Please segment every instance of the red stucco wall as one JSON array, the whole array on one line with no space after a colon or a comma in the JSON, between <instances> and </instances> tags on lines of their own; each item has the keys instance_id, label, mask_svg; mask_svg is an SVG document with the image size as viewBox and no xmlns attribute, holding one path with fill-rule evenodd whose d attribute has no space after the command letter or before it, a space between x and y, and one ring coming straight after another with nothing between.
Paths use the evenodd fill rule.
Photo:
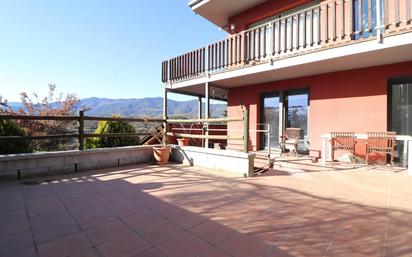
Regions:
<instances>
[{"instance_id":1,"label":"red stucco wall","mask_svg":"<svg viewBox=\"0 0 412 257\"><path fill-rule=\"evenodd\" d=\"M269 0L255 7L229 18L228 24L235 24L235 31L229 31L229 33L237 33L242 31L246 29L251 24L267 18L280 13L307 3L312 1L310 0Z\"/></svg>"},{"instance_id":2,"label":"red stucco wall","mask_svg":"<svg viewBox=\"0 0 412 257\"><path fill-rule=\"evenodd\" d=\"M260 118L260 97L261 93L290 89L309 88L310 112L308 121L310 148L321 150L321 134L336 131L353 131L359 133L364 133L370 131L387 131L387 87L388 79L405 76L412 76L412 62L402 63L320 75L248 86L230 90L228 97L228 117L241 115L240 103L246 104L250 111L250 129L256 128ZM259 144L258 133L250 133L250 145L254 151ZM241 124L229 123L229 129L239 128ZM229 148L238 148L237 144L229 141ZM363 147L359 146L358 152L362 152Z\"/></svg>"}]
</instances>

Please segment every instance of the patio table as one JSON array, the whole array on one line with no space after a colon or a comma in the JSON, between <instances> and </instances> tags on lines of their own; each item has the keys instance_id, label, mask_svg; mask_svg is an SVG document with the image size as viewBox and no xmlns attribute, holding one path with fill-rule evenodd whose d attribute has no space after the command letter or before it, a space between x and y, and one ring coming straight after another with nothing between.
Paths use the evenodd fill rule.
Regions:
<instances>
[{"instance_id":1,"label":"patio table","mask_svg":"<svg viewBox=\"0 0 412 257\"><path fill-rule=\"evenodd\" d=\"M408 168L408 173L411 177L412 175L412 151L408 151L408 149L412 149L412 136L406 135L396 135L396 140L398 141L402 141L404 142L404 146L402 154L404 160L407 159L407 166L405 161L403 165L403 166ZM327 134L323 134L321 135L322 141L322 158L321 163L324 167L326 165L326 161L330 161L332 160L331 155L332 151L331 150L331 135L332 134L328 133ZM358 139L362 139L367 140L367 134L365 133L358 133L360 134L355 134L357 140Z\"/></svg>"}]
</instances>

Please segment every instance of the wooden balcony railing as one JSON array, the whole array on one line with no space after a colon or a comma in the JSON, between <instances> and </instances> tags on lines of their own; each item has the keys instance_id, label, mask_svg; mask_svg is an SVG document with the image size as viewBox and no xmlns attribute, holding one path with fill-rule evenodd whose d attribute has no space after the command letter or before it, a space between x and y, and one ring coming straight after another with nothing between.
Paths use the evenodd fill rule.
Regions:
<instances>
[{"instance_id":1,"label":"wooden balcony railing","mask_svg":"<svg viewBox=\"0 0 412 257\"><path fill-rule=\"evenodd\" d=\"M293 55L297 55L318 49L326 49L345 44L351 41L360 40L393 33L408 31L412 30L412 0L326 0L317 5L279 18L255 28L249 29L230 36L223 40L166 61L162 62L162 79L164 83L176 82L203 76L249 65L253 65Z\"/></svg>"}]
</instances>

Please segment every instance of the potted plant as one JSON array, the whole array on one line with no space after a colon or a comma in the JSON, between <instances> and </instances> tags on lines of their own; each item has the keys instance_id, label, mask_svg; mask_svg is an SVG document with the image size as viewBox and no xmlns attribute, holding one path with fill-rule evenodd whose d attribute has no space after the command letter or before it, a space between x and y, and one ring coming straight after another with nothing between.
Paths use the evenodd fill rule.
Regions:
<instances>
[{"instance_id":1,"label":"potted plant","mask_svg":"<svg viewBox=\"0 0 412 257\"><path fill-rule=\"evenodd\" d=\"M167 141L167 136L164 132L164 127L163 130L159 132L154 133L153 136L155 136L159 143L160 141L162 145L158 146L154 146L153 148L153 152L155 160L160 164L164 164L169 162L170 154L170 148Z\"/></svg>"},{"instance_id":2,"label":"potted plant","mask_svg":"<svg viewBox=\"0 0 412 257\"><path fill-rule=\"evenodd\" d=\"M181 146L189 146L190 142L190 139L188 138L183 138L185 137L177 139L178 145Z\"/></svg>"},{"instance_id":3,"label":"potted plant","mask_svg":"<svg viewBox=\"0 0 412 257\"><path fill-rule=\"evenodd\" d=\"M154 146L153 148L154 156L156 160L159 164L164 164L169 162L170 154L170 147L167 145L163 145L163 144L160 146Z\"/></svg>"}]
</instances>

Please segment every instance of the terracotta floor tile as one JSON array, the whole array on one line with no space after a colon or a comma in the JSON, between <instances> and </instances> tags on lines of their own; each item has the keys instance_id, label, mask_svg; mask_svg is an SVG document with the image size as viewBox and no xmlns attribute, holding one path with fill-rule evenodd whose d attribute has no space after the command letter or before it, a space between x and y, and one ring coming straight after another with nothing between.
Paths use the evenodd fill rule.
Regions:
<instances>
[{"instance_id":1,"label":"terracotta floor tile","mask_svg":"<svg viewBox=\"0 0 412 257\"><path fill-rule=\"evenodd\" d=\"M211 246L197 256L200 257L229 257L231 256L221 250Z\"/></svg>"},{"instance_id":2,"label":"terracotta floor tile","mask_svg":"<svg viewBox=\"0 0 412 257\"><path fill-rule=\"evenodd\" d=\"M9 222L0 222L0 238L5 236L12 235L17 233L21 233L30 230L30 226L28 220L26 219L22 219L20 220Z\"/></svg>"},{"instance_id":3,"label":"terracotta floor tile","mask_svg":"<svg viewBox=\"0 0 412 257\"><path fill-rule=\"evenodd\" d=\"M55 195L54 193L48 185L36 185L38 186L23 187L24 194L27 201L31 201L31 200L39 198L54 197Z\"/></svg>"},{"instance_id":4,"label":"terracotta floor tile","mask_svg":"<svg viewBox=\"0 0 412 257\"><path fill-rule=\"evenodd\" d=\"M164 204L164 205L151 209L158 214L159 214L164 217L167 217L174 216L186 210L182 208L173 204Z\"/></svg>"},{"instance_id":5,"label":"terracotta floor tile","mask_svg":"<svg viewBox=\"0 0 412 257\"><path fill-rule=\"evenodd\" d=\"M31 217L47 213L52 212L60 211L64 211L65 209L63 205L60 201L54 201L52 202L45 202L41 204L36 205L28 208L28 212L30 217Z\"/></svg>"},{"instance_id":6,"label":"terracotta floor tile","mask_svg":"<svg viewBox=\"0 0 412 257\"><path fill-rule=\"evenodd\" d=\"M90 248L85 250L84 250L77 253L69 257L99 257L101 256L98 251L94 248Z\"/></svg>"},{"instance_id":7,"label":"terracotta floor tile","mask_svg":"<svg viewBox=\"0 0 412 257\"><path fill-rule=\"evenodd\" d=\"M184 230L182 228L175 224L167 220L162 220L162 221L152 224L140 230L139 233L150 242L155 245L172 237L179 233L183 232Z\"/></svg>"},{"instance_id":8,"label":"terracotta floor tile","mask_svg":"<svg viewBox=\"0 0 412 257\"><path fill-rule=\"evenodd\" d=\"M158 247L166 256L171 257L195 257L197 256L209 247L209 245L187 232L183 233L178 235L178 236L171 239L160 244Z\"/></svg>"},{"instance_id":9,"label":"terracotta floor tile","mask_svg":"<svg viewBox=\"0 0 412 257\"><path fill-rule=\"evenodd\" d=\"M287 254L293 256L312 257L323 256L328 245L330 239L320 239L316 237L313 239L309 233L306 237L302 235L290 237L277 243L274 248L279 252L287 256ZM273 248L272 251L267 251L271 253L266 255L273 256Z\"/></svg>"},{"instance_id":10,"label":"terracotta floor tile","mask_svg":"<svg viewBox=\"0 0 412 257\"><path fill-rule=\"evenodd\" d=\"M35 248L31 247L33 248L30 248L11 253L12 254L5 255L2 257L37 257L37 255L35 251Z\"/></svg>"},{"instance_id":11,"label":"terracotta floor tile","mask_svg":"<svg viewBox=\"0 0 412 257\"><path fill-rule=\"evenodd\" d=\"M24 233L15 234L13 235L0 238L0 256L2 255L9 254L15 252L19 250L30 248L34 246L33 243L33 239L31 233L32 232L22 232Z\"/></svg>"},{"instance_id":12,"label":"terracotta floor tile","mask_svg":"<svg viewBox=\"0 0 412 257\"><path fill-rule=\"evenodd\" d=\"M2 203L0 201L0 213L5 213L17 210L25 209L25 203L23 199L22 200L18 200L10 202L6 202Z\"/></svg>"},{"instance_id":13,"label":"terracotta floor tile","mask_svg":"<svg viewBox=\"0 0 412 257\"><path fill-rule=\"evenodd\" d=\"M167 257L164 254L157 249L155 248L150 248L146 250L144 250L144 251L140 253L133 257Z\"/></svg>"},{"instance_id":14,"label":"terracotta floor tile","mask_svg":"<svg viewBox=\"0 0 412 257\"><path fill-rule=\"evenodd\" d=\"M264 253L270 246L263 243L249 236L242 234L237 233L217 244L217 247L223 250L231 255L238 257L258 257L263 255Z\"/></svg>"},{"instance_id":15,"label":"terracotta floor tile","mask_svg":"<svg viewBox=\"0 0 412 257\"><path fill-rule=\"evenodd\" d=\"M80 204L76 206L69 208L69 211L73 217L77 218L88 215L93 214L100 211L103 211L104 209L102 205L96 202L89 202L91 203Z\"/></svg>"},{"instance_id":16,"label":"terracotta floor tile","mask_svg":"<svg viewBox=\"0 0 412 257\"><path fill-rule=\"evenodd\" d=\"M19 210L14 210L9 212L1 213L0 214L0 221L1 223L6 222L10 222L17 221L23 219L27 219L27 214L25 209L17 209Z\"/></svg>"},{"instance_id":17,"label":"terracotta floor tile","mask_svg":"<svg viewBox=\"0 0 412 257\"><path fill-rule=\"evenodd\" d=\"M293 254L288 252L288 250L277 248L279 247L273 246L267 250L264 254L263 257L294 257L297 256ZM320 256L322 256L321 254Z\"/></svg>"},{"instance_id":18,"label":"terracotta floor tile","mask_svg":"<svg viewBox=\"0 0 412 257\"><path fill-rule=\"evenodd\" d=\"M186 229L188 229L194 226L206 221L206 217L204 217L198 214L187 211L184 211L168 218L170 220L182 227Z\"/></svg>"},{"instance_id":19,"label":"terracotta floor tile","mask_svg":"<svg viewBox=\"0 0 412 257\"><path fill-rule=\"evenodd\" d=\"M123 218L129 216L130 216L136 213L144 207L139 206L139 205L132 202L126 202L122 204L118 204L107 208L113 213L119 217Z\"/></svg>"},{"instance_id":20,"label":"terracotta floor tile","mask_svg":"<svg viewBox=\"0 0 412 257\"><path fill-rule=\"evenodd\" d=\"M76 219L76 220L80 227L84 230L90 229L102 224L107 223L108 223L117 219L114 215L105 210L89 215L83 216L79 218Z\"/></svg>"},{"instance_id":21,"label":"terracotta floor tile","mask_svg":"<svg viewBox=\"0 0 412 257\"><path fill-rule=\"evenodd\" d=\"M96 199L89 195L86 195L88 196L77 198L73 198L67 199L61 200L68 209L85 206L94 205L99 204L99 203Z\"/></svg>"},{"instance_id":22,"label":"terracotta floor tile","mask_svg":"<svg viewBox=\"0 0 412 257\"><path fill-rule=\"evenodd\" d=\"M412 225L410 221L412 218L412 214L401 210L396 211L389 211L389 218L387 234L387 247L386 251L388 256L405 256L412 255L412 244L410 243L412 239Z\"/></svg>"},{"instance_id":23,"label":"terracotta floor tile","mask_svg":"<svg viewBox=\"0 0 412 257\"><path fill-rule=\"evenodd\" d=\"M26 201L27 207L29 209L39 205L43 206L46 205L58 205L60 202L60 200L54 195L51 196L38 198L33 199L29 199Z\"/></svg>"},{"instance_id":24,"label":"terracotta floor tile","mask_svg":"<svg viewBox=\"0 0 412 257\"><path fill-rule=\"evenodd\" d=\"M160 221L164 220L164 218L157 214L149 210L145 209L140 209L138 212L130 216L123 218L124 221L132 227L137 230L138 230L145 227Z\"/></svg>"},{"instance_id":25,"label":"terracotta floor tile","mask_svg":"<svg viewBox=\"0 0 412 257\"><path fill-rule=\"evenodd\" d=\"M34 237L37 244L39 244L66 236L73 234L80 231L80 229L74 220L66 220L59 223L55 223L48 226L44 226L33 230Z\"/></svg>"},{"instance_id":26,"label":"terracotta floor tile","mask_svg":"<svg viewBox=\"0 0 412 257\"><path fill-rule=\"evenodd\" d=\"M354 248L343 246L335 246L329 250L325 256L330 257L345 257L349 256L358 257L363 257L368 256L375 257L382 256L382 253L375 255L365 255L365 253L364 252L360 252L358 251Z\"/></svg>"},{"instance_id":27,"label":"terracotta floor tile","mask_svg":"<svg viewBox=\"0 0 412 257\"><path fill-rule=\"evenodd\" d=\"M87 234L91 241L96 245L114 239L130 232L131 232L131 229L122 222L118 220L115 220L108 223L103 224L86 231Z\"/></svg>"},{"instance_id":28,"label":"terracotta floor tile","mask_svg":"<svg viewBox=\"0 0 412 257\"><path fill-rule=\"evenodd\" d=\"M65 210L60 210L53 212L49 212L41 215L35 216L30 218L30 222L33 229L36 229L42 227L51 225L56 223L60 223L65 221L71 219L71 217L69 213Z\"/></svg>"},{"instance_id":29,"label":"terracotta floor tile","mask_svg":"<svg viewBox=\"0 0 412 257\"><path fill-rule=\"evenodd\" d=\"M130 233L128 234L114 239L102 244L97 247L99 251L103 256L108 257L128 257L134 256L147 249L150 248L150 244L141 238L138 234L134 233Z\"/></svg>"},{"instance_id":30,"label":"terracotta floor tile","mask_svg":"<svg viewBox=\"0 0 412 257\"><path fill-rule=\"evenodd\" d=\"M151 197L151 198L146 199L138 203L147 208L148 208L152 209L158 207L165 204L164 203L164 202L155 197Z\"/></svg>"},{"instance_id":31,"label":"terracotta floor tile","mask_svg":"<svg viewBox=\"0 0 412 257\"><path fill-rule=\"evenodd\" d=\"M78 233L42 244L38 245L39 255L42 257L52 257L69 256L83 251L91 247L91 243L88 239L84 233Z\"/></svg>"},{"instance_id":32,"label":"terracotta floor tile","mask_svg":"<svg viewBox=\"0 0 412 257\"><path fill-rule=\"evenodd\" d=\"M195 226L190 229L190 231L194 234L211 243L212 244L216 244L236 231L232 230L232 229L217 222L212 220L210 220Z\"/></svg>"},{"instance_id":33,"label":"terracotta floor tile","mask_svg":"<svg viewBox=\"0 0 412 257\"><path fill-rule=\"evenodd\" d=\"M72 255L93 257L107 255L132 255L138 257L255 257L294 257L331 256L383 256L412 256L412 228L409 224L412 217L412 205L409 199L412 192L412 181L405 171L382 170L376 167L361 168L343 167L337 164L322 167L309 161L292 161L276 163L275 170L252 178L237 178L217 171L181 165L152 166L138 165L52 177L53 183L31 186L27 186L20 183L0 184L0 255L33 256L33 243L51 238L59 238L37 245L41 256L59 256ZM31 225L35 231L36 241L29 233L11 234L27 230L27 214L25 208L25 200L29 205ZM77 229L87 229L87 234L79 232L65 236ZM73 225L72 216L76 217L79 228ZM190 233L183 229L189 227Z\"/></svg>"}]
</instances>

